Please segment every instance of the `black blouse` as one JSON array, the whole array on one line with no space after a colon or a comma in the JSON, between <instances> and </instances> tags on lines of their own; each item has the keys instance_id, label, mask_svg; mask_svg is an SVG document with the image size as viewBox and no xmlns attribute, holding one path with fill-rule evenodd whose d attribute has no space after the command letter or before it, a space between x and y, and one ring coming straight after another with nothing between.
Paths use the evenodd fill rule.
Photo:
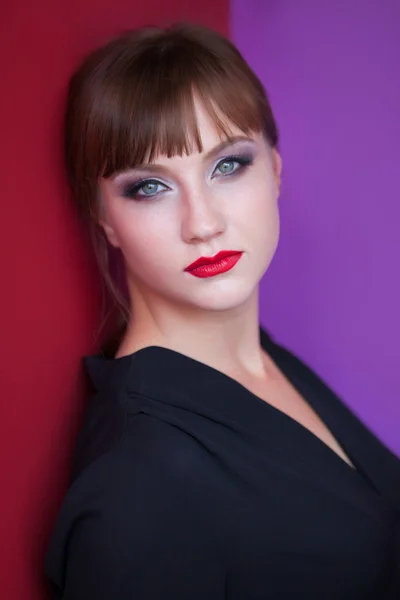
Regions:
<instances>
[{"instance_id":1,"label":"black blouse","mask_svg":"<svg viewBox=\"0 0 400 600\"><path fill-rule=\"evenodd\" d=\"M353 469L312 433L285 414L257 397L229 376L179 353L159 347L149 347L123 358L86 357L86 365L97 391L91 400L77 446L75 474L54 529L46 559L46 571L52 586L54 599L73 600L303 600L380 600L400 598L400 462L305 364L261 330L261 341L265 350L329 428L357 469Z\"/></svg>"}]
</instances>

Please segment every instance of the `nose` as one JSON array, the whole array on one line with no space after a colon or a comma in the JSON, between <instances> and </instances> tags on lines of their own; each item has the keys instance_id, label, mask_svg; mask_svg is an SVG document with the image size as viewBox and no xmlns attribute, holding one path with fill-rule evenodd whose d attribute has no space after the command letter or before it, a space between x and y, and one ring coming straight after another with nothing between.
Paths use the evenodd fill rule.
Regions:
<instances>
[{"instance_id":1,"label":"nose","mask_svg":"<svg viewBox=\"0 0 400 600\"><path fill-rule=\"evenodd\" d=\"M186 194L183 203L182 232L182 239L188 243L205 242L221 234L225 229L225 220L221 211L218 206L218 200L214 195L207 193L207 190L196 194L190 193Z\"/></svg>"}]
</instances>

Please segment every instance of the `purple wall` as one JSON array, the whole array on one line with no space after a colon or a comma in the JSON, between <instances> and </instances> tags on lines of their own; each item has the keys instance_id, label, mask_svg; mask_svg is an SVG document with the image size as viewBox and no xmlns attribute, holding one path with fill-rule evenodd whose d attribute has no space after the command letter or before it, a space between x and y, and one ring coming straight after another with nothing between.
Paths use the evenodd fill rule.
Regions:
<instances>
[{"instance_id":1,"label":"purple wall","mask_svg":"<svg viewBox=\"0 0 400 600\"><path fill-rule=\"evenodd\" d=\"M284 169L281 200L282 229L279 250L261 286L261 322L282 342L307 361L339 394L348 405L394 450L400 455L400 292L399 275L400 235L400 2L396 0L337 0L330 2L315 0L232 0L232 38L266 86L279 125Z\"/></svg>"}]
</instances>

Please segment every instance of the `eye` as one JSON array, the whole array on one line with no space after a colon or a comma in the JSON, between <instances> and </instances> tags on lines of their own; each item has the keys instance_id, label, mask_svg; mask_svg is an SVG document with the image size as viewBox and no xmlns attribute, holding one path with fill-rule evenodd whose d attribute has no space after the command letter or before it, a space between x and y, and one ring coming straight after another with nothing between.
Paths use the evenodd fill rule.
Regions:
<instances>
[{"instance_id":1,"label":"eye","mask_svg":"<svg viewBox=\"0 0 400 600\"><path fill-rule=\"evenodd\" d=\"M138 191L142 191L144 196L150 196L155 195L159 190L159 186L163 185L158 182L153 180L149 180L142 184Z\"/></svg>"},{"instance_id":2,"label":"eye","mask_svg":"<svg viewBox=\"0 0 400 600\"><path fill-rule=\"evenodd\" d=\"M227 161L225 160L219 164L217 168L218 168L223 175L228 174L234 171L235 171L235 167L236 161L231 160Z\"/></svg>"},{"instance_id":3,"label":"eye","mask_svg":"<svg viewBox=\"0 0 400 600\"><path fill-rule=\"evenodd\" d=\"M219 171L220 174L224 176L235 174L251 164L252 164L253 160L252 156L230 156L226 157L217 164L215 171Z\"/></svg>"},{"instance_id":4,"label":"eye","mask_svg":"<svg viewBox=\"0 0 400 600\"><path fill-rule=\"evenodd\" d=\"M124 190L123 195L125 197L135 199L142 199L156 197L159 193L168 189L167 186L156 180L150 179L145 180L140 180L132 184L128 184Z\"/></svg>"}]
</instances>

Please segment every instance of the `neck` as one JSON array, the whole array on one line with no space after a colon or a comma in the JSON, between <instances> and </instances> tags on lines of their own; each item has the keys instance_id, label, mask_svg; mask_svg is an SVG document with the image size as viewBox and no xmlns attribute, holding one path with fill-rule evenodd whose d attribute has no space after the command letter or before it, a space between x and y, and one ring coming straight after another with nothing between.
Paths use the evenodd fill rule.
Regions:
<instances>
[{"instance_id":1,"label":"neck","mask_svg":"<svg viewBox=\"0 0 400 600\"><path fill-rule=\"evenodd\" d=\"M139 296L131 299L135 310L116 356L126 355L148 346L161 346L181 353L231 375L263 377L265 368L259 336L258 286L249 299L242 305L226 311L213 311L173 305L166 302L151 302L147 296L145 301Z\"/></svg>"}]
</instances>

